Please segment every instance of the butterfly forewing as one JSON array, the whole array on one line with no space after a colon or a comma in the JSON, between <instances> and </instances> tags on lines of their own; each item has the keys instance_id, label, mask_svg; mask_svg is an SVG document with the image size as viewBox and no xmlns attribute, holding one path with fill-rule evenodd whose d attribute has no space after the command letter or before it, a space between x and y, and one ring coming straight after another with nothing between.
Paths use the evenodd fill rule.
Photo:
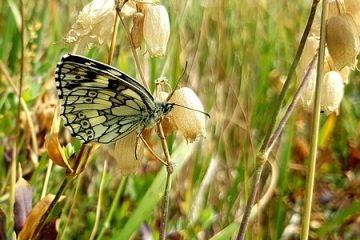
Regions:
<instances>
[{"instance_id":1,"label":"butterfly forewing","mask_svg":"<svg viewBox=\"0 0 360 240\"><path fill-rule=\"evenodd\" d=\"M56 77L56 85L61 103L61 114L65 121L65 125L70 127L73 135L79 138L86 143L92 141L102 143L108 143L121 138L136 130L142 130L146 124L144 121L148 114L154 112L156 107L152 96L144 87L135 80L115 68L81 56L73 55L65 55L57 66Z\"/></svg>"}]
</instances>

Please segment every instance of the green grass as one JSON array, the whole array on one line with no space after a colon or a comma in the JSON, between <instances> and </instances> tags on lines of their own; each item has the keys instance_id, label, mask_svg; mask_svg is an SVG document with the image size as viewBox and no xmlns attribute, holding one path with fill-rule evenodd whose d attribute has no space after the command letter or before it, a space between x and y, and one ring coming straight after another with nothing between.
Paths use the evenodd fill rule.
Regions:
<instances>
[{"instance_id":1,"label":"green grass","mask_svg":"<svg viewBox=\"0 0 360 240\"><path fill-rule=\"evenodd\" d=\"M294 55L310 9L308 1L233 1L223 1L214 9L201 7L200 1L163 1L169 12L171 24L171 36L166 57L160 59L143 57L144 49L139 51L140 62L148 68L145 75L154 90L154 80L164 74L174 86L181 74L186 60L189 64L185 77L179 85L191 87L198 95L211 118L207 120L207 137L196 143L187 144L179 133L168 140L175 167L170 197L168 232L180 234L183 239L227 239L235 237L239 226L239 220L247 200L256 165L256 154L274 118L274 108L280 91L277 87L281 76L286 76ZM142 239L141 231L146 225L153 238L158 239L162 195L165 183L165 172L160 163L145 159L142 170L137 174L128 176L126 182L120 177L117 163L107 154L113 146L102 146L91 158L83 173L71 183L64 193L66 197L61 219L60 232L65 231L63 239L88 239L93 229L104 160L108 160L108 171L105 175L98 235L103 228L103 239ZM32 161L33 147L28 126L22 121L18 162L24 178L30 183L33 191L33 205L39 201L49 160L43 145L45 135L51 128L41 116L51 119L45 112L46 106L52 110L58 104L54 78L56 64L64 53L72 52L72 46L65 44L62 39L87 1L64 1L25 1L25 33L26 37L24 87L23 97L30 111L38 144L39 165L35 167ZM321 119L321 138L325 143L319 152L313 208L313 227L310 231L311 239L355 239L360 237L358 232L359 204L360 114L359 73L355 70L346 89L346 94L333 128L325 123L329 120L324 114ZM303 153L309 149L310 115L299 107L290 120L277 147L269 157L277 164L279 177L275 193L249 226L247 239L280 239L292 216L300 212L303 206L307 156ZM16 111L18 102L14 89L8 84L4 73L0 68L0 210L8 213L10 160L14 144ZM18 1L8 0L0 4L0 59L14 83L18 86L20 73L20 14ZM133 76L137 76L135 63L121 23L119 29L112 65ZM56 194L65 174L65 169L55 166L50 173L48 193ZM109 47L105 44L91 50L88 55L97 60L106 61ZM267 166L261 184L259 200L266 191L271 177L271 168ZM213 161L217 161L217 168L208 185L203 181ZM152 142L160 155L160 142L153 131ZM69 138L62 127L60 134L62 143L65 147ZM193 217L195 203L199 204L197 219ZM102 226L108 217L109 226ZM12 229L5 229L9 238ZM109 217L111 207L115 207L113 214ZM69 218L70 206L75 203ZM65 230L64 222L69 221Z\"/></svg>"}]
</instances>

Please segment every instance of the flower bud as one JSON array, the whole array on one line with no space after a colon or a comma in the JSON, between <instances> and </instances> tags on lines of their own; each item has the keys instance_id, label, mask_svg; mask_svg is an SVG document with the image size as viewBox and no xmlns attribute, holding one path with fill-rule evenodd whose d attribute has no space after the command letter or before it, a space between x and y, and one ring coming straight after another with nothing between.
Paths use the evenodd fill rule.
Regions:
<instances>
[{"instance_id":1,"label":"flower bud","mask_svg":"<svg viewBox=\"0 0 360 240\"><path fill-rule=\"evenodd\" d=\"M191 88L184 87L179 89L175 91L173 95L169 101L177 104L181 106L174 106L173 110L170 113L171 117L175 124L177 128L184 136L188 141L192 142L198 140L198 138L202 136L206 136L205 121L205 114L203 113L204 109L202 104L200 100ZM193 109L200 111L202 112L198 112L196 111L190 109ZM188 109L181 107L182 106L187 107Z\"/></svg>"},{"instance_id":2,"label":"flower bud","mask_svg":"<svg viewBox=\"0 0 360 240\"><path fill-rule=\"evenodd\" d=\"M155 56L160 57L165 55L168 41L170 34L170 25L168 13L165 7L161 5L154 5L149 7L145 13L143 33L147 48L151 56Z\"/></svg>"},{"instance_id":3,"label":"flower bud","mask_svg":"<svg viewBox=\"0 0 360 240\"><path fill-rule=\"evenodd\" d=\"M356 58L360 50L360 45L359 34L357 31L356 26L352 17L348 14L342 14L329 18L327 24L327 46L330 54L334 62L335 67L338 71L347 66L353 69L356 65Z\"/></svg>"},{"instance_id":4,"label":"flower bud","mask_svg":"<svg viewBox=\"0 0 360 240\"><path fill-rule=\"evenodd\" d=\"M320 103L321 107L321 110L325 111L326 113L337 112L342 99L344 95L344 83L340 73L335 71L331 71L327 73L326 73L323 79L321 90L321 99Z\"/></svg>"}]
</instances>

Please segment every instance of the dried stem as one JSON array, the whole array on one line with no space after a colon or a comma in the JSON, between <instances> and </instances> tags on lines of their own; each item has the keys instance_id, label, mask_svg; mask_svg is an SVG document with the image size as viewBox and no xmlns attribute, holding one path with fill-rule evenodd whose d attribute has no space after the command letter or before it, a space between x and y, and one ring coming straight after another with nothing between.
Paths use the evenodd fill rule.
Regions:
<instances>
[{"instance_id":1,"label":"dried stem","mask_svg":"<svg viewBox=\"0 0 360 240\"><path fill-rule=\"evenodd\" d=\"M166 238L166 230L168 215L169 198L169 194L171 183L171 173L173 172L173 168L168 148L162 127L161 123L160 121L157 125L158 131L165 157L165 161L167 169L167 177L162 206L162 215L160 227L160 234L159 238L162 240ZM149 89L147 82L145 80L138 56L135 48L125 20L121 14L122 5L118 5L116 9L122 23L128 39L138 70L139 73L144 86Z\"/></svg>"}]
</instances>

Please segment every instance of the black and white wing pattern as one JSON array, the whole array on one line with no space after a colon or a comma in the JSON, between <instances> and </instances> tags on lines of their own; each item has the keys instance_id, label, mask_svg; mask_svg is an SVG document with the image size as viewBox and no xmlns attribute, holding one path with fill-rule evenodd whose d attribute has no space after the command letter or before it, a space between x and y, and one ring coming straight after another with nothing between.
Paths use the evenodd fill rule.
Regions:
<instances>
[{"instance_id":1,"label":"black and white wing pattern","mask_svg":"<svg viewBox=\"0 0 360 240\"><path fill-rule=\"evenodd\" d=\"M65 55L57 66L57 69L55 74L56 86L61 103L61 114L65 121L65 125L69 127L73 135L86 143L91 141L101 143L108 143L119 139L136 130L140 131L146 126L146 120L155 109L156 105L152 96L142 85L132 78L117 69L94 60L76 55Z\"/></svg>"}]
</instances>

